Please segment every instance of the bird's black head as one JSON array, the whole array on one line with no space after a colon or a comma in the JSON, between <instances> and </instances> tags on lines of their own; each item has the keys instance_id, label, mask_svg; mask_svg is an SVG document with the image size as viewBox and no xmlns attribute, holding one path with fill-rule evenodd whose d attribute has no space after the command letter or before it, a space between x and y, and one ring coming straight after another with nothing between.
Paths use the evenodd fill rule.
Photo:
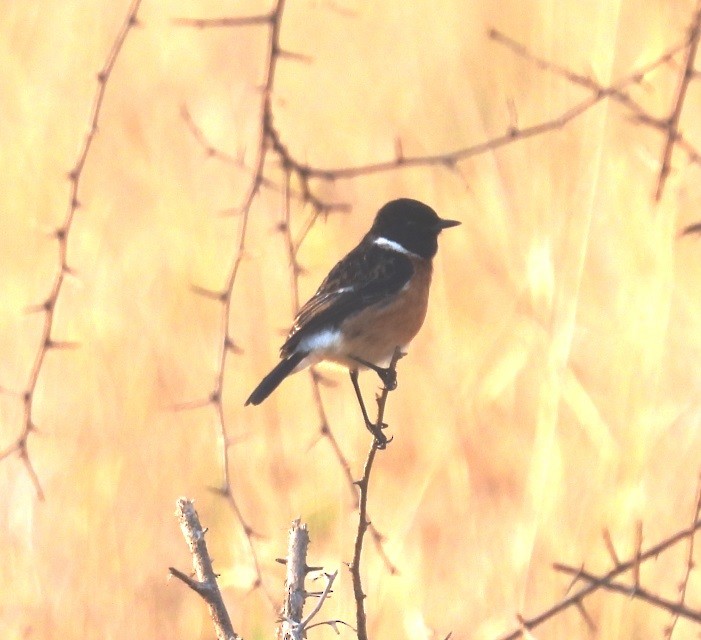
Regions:
<instances>
[{"instance_id":1,"label":"bird's black head","mask_svg":"<svg viewBox=\"0 0 701 640\"><path fill-rule=\"evenodd\" d=\"M433 209L419 201L406 198L389 201L378 212L368 235L374 239L381 238L396 243L406 250L427 259L433 258L437 251L437 236L443 229L458 225L459 221L441 219Z\"/></svg>"}]
</instances>

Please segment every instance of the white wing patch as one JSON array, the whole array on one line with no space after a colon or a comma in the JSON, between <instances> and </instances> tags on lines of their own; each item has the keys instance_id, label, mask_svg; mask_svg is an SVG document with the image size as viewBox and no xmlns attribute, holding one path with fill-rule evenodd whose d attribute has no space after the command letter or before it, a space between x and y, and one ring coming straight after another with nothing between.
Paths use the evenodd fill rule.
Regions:
<instances>
[{"instance_id":1,"label":"white wing patch","mask_svg":"<svg viewBox=\"0 0 701 640\"><path fill-rule=\"evenodd\" d=\"M299 344L295 351L314 352L334 351L340 344L342 340L341 332L336 328L325 328L303 338Z\"/></svg>"}]
</instances>

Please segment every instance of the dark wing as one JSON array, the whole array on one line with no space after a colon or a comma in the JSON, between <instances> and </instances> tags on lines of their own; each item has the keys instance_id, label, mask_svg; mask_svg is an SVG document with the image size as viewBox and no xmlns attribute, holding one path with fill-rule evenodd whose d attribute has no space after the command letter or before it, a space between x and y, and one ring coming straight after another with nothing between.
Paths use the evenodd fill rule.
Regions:
<instances>
[{"instance_id":1,"label":"dark wing","mask_svg":"<svg viewBox=\"0 0 701 640\"><path fill-rule=\"evenodd\" d=\"M379 303L401 290L415 272L411 259L401 253L363 241L332 269L315 294L302 308L296 317L287 339L281 350L283 356L293 351L302 339L325 327L338 327L343 320L368 307Z\"/></svg>"}]
</instances>

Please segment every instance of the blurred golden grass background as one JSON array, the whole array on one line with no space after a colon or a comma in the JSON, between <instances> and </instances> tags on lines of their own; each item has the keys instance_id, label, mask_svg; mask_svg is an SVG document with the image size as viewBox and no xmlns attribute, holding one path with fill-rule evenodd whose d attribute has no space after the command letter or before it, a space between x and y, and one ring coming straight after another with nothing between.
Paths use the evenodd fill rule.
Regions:
<instances>
[{"instance_id":1,"label":"blurred golden grass background","mask_svg":"<svg viewBox=\"0 0 701 640\"><path fill-rule=\"evenodd\" d=\"M638 519L648 544L687 526L692 514L701 445L701 253L697 238L677 238L678 229L701 218L700 172L678 151L662 202L652 202L664 136L631 121L622 108L606 100L563 129L461 162L459 172L419 167L315 186L326 199L352 203L352 210L318 221L300 251L302 299L311 294L332 264L361 238L379 205L396 196L418 197L464 225L442 236L427 323L399 368L399 389L390 396L387 416L394 441L378 459L372 480L369 509L400 575L389 576L371 543L366 547L364 571L371 636L378 638L494 638L516 626L515 614L534 615L562 597L568 579L551 571L554 560L608 570L601 529L608 526L622 558L631 556ZM222 482L212 409L173 412L176 403L208 396L216 375L219 306L191 292L191 285L220 289L233 259L241 217L218 215L240 203L250 176L206 156L179 115L183 104L216 147L253 158L266 29L194 30L175 25L173 18L257 14L270 8L262 2L145 2L109 81L100 129L83 174L81 204L69 241L69 263L76 271L60 295L53 336L81 343L78 350L49 352L39 379L30 452L47 497L41 504L21 463L13 457L0 464L0 634L4 638L212 638L204 604L181 584L166 581L168 565L186 569L190 561L173 514L176 496L195 497L236 628L248 639L271 637L275 615L261 590L248 592L255 577L244 536L225 502L207 489ZM522 127L556 117L587 94L487 39L487 28L495 26L540 55L607 84L656 58L685 35L695 4L688 1L555 2L551 0L417 3L288 1L280 36L285 49L310 56L311 62L280 60L273 99L276 126L295 156L316 166L339 167L392 158L399 137L406 155L439 153L501 135L511 124L510 99ZM0 218L0 386L22 392L36 352L41 318L24 310L45 299L56 268L55 230L68 206L68 179L86 129L97 76L128 8L127 3L48 0L39 4L5 3L0 40L0 126L2 214ZM320 434L308 375L294 376L264 406L243 409L243 400L273 362L293 310L278 194L264 190L251 211L247 254L234 290L231 331L243 353L229 360L224 396L235 495L255 532L267 589L281 595L283 571L273 560L284 554L288 524L299 515L311 526L311 562L333 569L350 560L357 517L341 470ZM669 616L621 596L599 593L586 602L601 639L661 638ZM338 386L322 389L330 423L357 476L369 443L346 375L331 374ZM667 64L632 92L650 112L664 117L671 106L680 68ZM642 568L643 584L673 599L685 568L682 545ZM538 639L590 637L579 613L571 609L536 631ZM0 447L12 442L21 427L21 398L5 393L0 398ZM681 124L686 137L701 145L701 81L691 84ZM353 622L350 580L344 572L324 615ZM698 629L680 621L674 639L698 637ZM308 211L295 204L292 229L298 234ZM698 576L692 573L688 602L699 606ZM336 637L329 627L312 632L317 638ZM366 394L376 382L365 375Z\"/></svg>"}]
</instances>

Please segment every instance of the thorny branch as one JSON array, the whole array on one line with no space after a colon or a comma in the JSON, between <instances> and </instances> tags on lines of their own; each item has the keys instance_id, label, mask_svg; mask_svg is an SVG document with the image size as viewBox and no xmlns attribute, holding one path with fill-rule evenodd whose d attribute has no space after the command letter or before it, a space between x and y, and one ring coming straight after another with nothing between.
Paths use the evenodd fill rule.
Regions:
<instances>
[{"instance_id":1,"label":"thorny branch","mask_svg":"<svg viewBox=\"0 0 701 640\"><path fill-rule=\"evenodd\" d=\"M191 500L184 498L179 498L176 503L176 516L180 523L180 527L191 554L195 579L173 567L169 567L170 574L183 582L200 596L207 603L218 640L235 640L239 638L234 629L217 583L216 577L205 541L205 531L202 527L199 518Z\"/></svg>"},{"instance_id":2,"label":"thorny branch","mask_svg":"<svg viewBox=\"0 0 701 640\"><path fill-rule=\"evenodd\" d=\"M656 202L661 199L666 179L671 169L671 159L673 150L676 145L685 152L690 162L701 165L701 152L687 140L679 129L679 123L686 91L691 80L695 76L694 65L701 29L701 2L699 2L688 37L670 48L661 57L639 70L637 74L628 76L635 84L639 84L649 72L662 64L671 62L676 54L681 51L685 52L684 70L680 78L679 87L671 115L666 118L659 118L649 113L627 93L626 84L616 84L606 87L590 77L584 76L562 66L534 55L522 45L495 29L490 30L490 37L513 51L516 55L533 63L540 68L562 77L569 82L589 90L603 97L609 97L629 109L635 121L663 132L667 134L655 194Z\"/></svg>"},{"instance_id":3,"label":"thorny branch","mask_svg":"<svg viewBox=\"0 0 701 640\"><path fill-rule=\"evenodd\" d=\"M281 613L281 623L278 629L278 639L283 640L300 640L304 631L302 624L304 603L307 595L305 587L305 580L309 569L307 563L307 553L309 542L309 536L307 526L298 519L293 522L288 535L288 551L285 561L286 567L285 596Z\"/></svg>"},{"instance_id":4,"label":"thorny branch","mask_svg":"<svg viewBox=\"0 0 701 640\"><path fill-rule=\"evenodd\" d=\"M678 617L683 617L701 623L701 611L693 610L679 603L668 600L651 593L639 585L633 584L625 584L614 581L609 577L598 576L590 573L580 567L572 567L557 563L553 568L563 573L575 576L579 580L583 580L602 589L619 593L642 600L657 607L668 611Z\"/></svg>"},{"instance_id":5,"label":"thorny branch","mask_svg":"<svg viewBox=\"0 0 701 640\"><path fill-rule=\"evenodd\" d=\"M245 254L248 225L252 205L261 187L265 182L264 169L270 145L269 127L272 120L271 96L278 62L283 53L280 43L280 30L286 0L278 0L269 14L219 20L178 20L180 24L202 28L213 26L239 27L244 26L265 26L268 30L264 76L261 88L261 100L257 143L249 186L240 206L240 223L238 244L223 288L219 291L208 291L195 286L194 291L220 302L220 340L214 388L206 399L182 404L179 408L190 408L213 405L216 415L219 438L223 479L219 491L226 499L236 516L245 534L256 573L254 588L262 587L272 605L273 599L263 583L259 559L255 544L253 530L244 518L240 507L234 495L229 465L229 450L230 442L223 404L223 395L228 358L237 348L229 327L229 321L234 287L241 263ZM196 135L199 130L190 119L190 128Z\"/></svg>"},{"instance_id":6,"label":"thorny branch","mask_svg":"<svg viewBox=\"0 0 701 640\"><path fill-rule=\"evenodd\" d=\"M271 150L281 165L286 180L287 220L280 226L286 237L290 265L295 283L299 272L296 254L307 233L319 216L342 206L322 202L313 195L311 180L333 181L405 168L439 166L453 169L460 161L524 139L562 128L603 100L610 98L626 106L640 122L669 133L668 140L685 150L692 162L701 162L701 156L676 127L649 114L625 92L629 86L641 83L652 70L672 60L674 55L683 49L687 49L687 62L693 55L699 39L694 30L684 43L674 46L650 63L635 70L618 82L607 86L531 55L526 50L495 30L490 31L490 37L508 45L519 54L591 91L591 95L552 119L524 128L512 124L504 134L483 142L444 153L419 156L405 156L399 145L394 159L363 165L328 169L310 166L295 159L281 140L280 134L274 127L270 100L276 59L284 54L278 41L283 0L277 3L270 15L244 18L205 20L184 20L180 23L200 28L257 25L268 25L270 32L268 64L261 111L258 154L252 170L251 186L241 209L243 216L239 246L224 292L208 294L222 301L223 309L224 338L217 385L209 400L203 404L214 403L218 408L224 450L227 443L221 408L221 401L226 353L234 344L227 328L232 289L245 246L245 237L250 207L261 186L279 189L264 173L266 155ZM292 241L289 216L289 194L312 205L312 211L297 242ZM314 393L321 423L321 433L328 438L346 475L350 479L350 468L329 428L321 399L318 374L312 373ZM191 130L210 156L215 156L246 168L241 160L220 152L209 144L188 113L183 114ZM359 534L355 542L358 560L365 531L371 526L367 514L367 492L364 507L362 484L360 488ZM588 594L582 590L543 615L543 621L569 605L581 606L582 597ZM363 594L358 570L358 588L356 592L360 637L364 628ZM299 192L292 192L289 185L292 175L301 186ZM523 621L524 628L529 629L539 624L540 618ZM375 457L372 449L366 463L366 478ZM686 66L689 81L695 74L692 59ZM680 112L683 96L681 92L676 104ZM381 542L381 534L374 532L375 542ZM293 295L298 299L298 290L294 284ZM227 470L225 487L230 488ZM226 452L223 465L228 469ZM352 566L357 569L359 562L354 562ZM250 531L240 517L245 530Z\"/></svg>"},{"instance_id":7,"label":"thorny branch","mask_svg":"<svg viewBox=\"0 0 701 640\"><path fill-rule=\"evenodd\" d=\"M389 160L348 167L322 168L298 163L297 169L308 178L332 181L412 167L422 167L439 166L454 169L460 161L506 146L512 143L562 128L605 99L611 98L625 105L632 111L635 118L643 124L668 132L668 142L682 147L692 162L701 164L701 153L681 134L674 119L663 120L650 115L625 92L628 87L640 84L651 71L668 62L681 50L687 50L687 70L684 75L684 91L695 74L692 63L688 59L698 44L698 23L696 19L690 37L683 42L673 46L651 62L634 70L622 79L608 86L604 86L592 79L537 57L530 53L521 45L495 29L489 31L490 38L511 48L516 54L534 62L539 66L564 77L569 81L592 91L592 95L569 108L556 117L527 127L520 128L512 124L504 134L476 144L441 153L416 156L406 156L399 146L394 158ZM681 112L681 103L678 99L676 105ZM657 188L661 194L662 183Z\"/></svg>"},{"instance_id":8,"label":"thorny branch","mask_svg":"<svg viewBox=\"0 0 701 640\"><path fill-rule=\"evenodd\" d=\"M331 625L336 631L339 624L348 625L342 620L330 620L312 624L312 620L316 617L331 594L338 571L323 574L326 581L324 589L318 594L306 592L305 581L307 574L321 568L307 566L307 554L309 539L307 526L298 519L293 522L288 535L288 552L286 558L277 560L286 565L285 596L277 636L281 640L301 640L306 637L306 631L314 626ZM192 501L186 498L179 498L176 503L176 514L184 537L192 557L195 578L173 567L168 568L170 575L180 580L199 595L207 603L218 640L241 640L234 629L220 590L205 540L206 531L202 526ZM307 615L303 617L303 609L307 596L319 596L316 604Z\"/></svg>"},{"instance_id":9,"label":"thorny branch","mask_svg":"<svg viewBox=\"0 0 701 640\"><path fill-rule=\"evenodd\" d=\"M628 561L616 564L614 568L603 576L591 576L581 568L573 568L558 564L553 565L555 569L564 571L587 580L588 584L563 599L545 611L529 619L521 618L518 629L500 638L499 640L515 640L524 636L524 631L531 631L570 607L576 607L580 609L585 598L601 588L608 588L618 590L618 583L614 582L615 578L631 570L637 565L656 557L671 547L686 539L694 537L696 533L701 527L701 520L697 519L687 528L677 532L661 542L646 550L635 553L635 557ZM663 607L682 616L692 611L677 603L671 603L675 608ZM634 586L627 586L627 595L635 597L638 591ZM645 596L652 595L644 592Z\"/></svg>"},{"instance_id":10,"label":"thorny branch","mask_svg":"<svg viewBox=\"0 0 701 640\"><path fill-rule=\"evenodd\" d=\"M253 170L252 189L243 207L244 217L239 253L232 272L234 277L242 254L248 210L256 191L261 185L276 189L275 183L263 174L265 153L272 151L284 171L286 184L287 218L279 227L286 235L289 263L292 274L296 310L299 306L297 281L300 269L296 256L304 237L321 214L344 206L322 202L313 194L310 181L314 179L332 181L409 167L442 166L453 169L459 161L500 148L514 142L562 128L608 97L615 100L629 108L640 122L662 130L665 126L662 121L650 115L627 94L626 89L632 85L640 84L650 72L673 59L674 55L686 47L686 42L675 45L651 62L638 68L619 81L609 86L603 86L593 80L530 54L524 47L493 28L489 33L490 38L509 47L517 54L591 91L592 95L565 111L558 117L528 127L520 128L512 124L505 134L477 144L442 153L422 156L406 156L399 145L394 159L377 163L331 169L310 166L296 159L287 148L273 124L272 112L268 96L273 82L267 82L261 118L259 161ZM302 234L295 244L292 239L289 217L290 182L293 175L300 184L302 189L293 195L312 205L312 211ZM320 376L311 370L314 398L321 424L320 432L329 442L351 487L352 479L349 466L328 423L319 388ZM191 131L209 155L243 166L243 161L212 146L185 110L184 117ZM188 20L180 22L201 28L271 23L268 16L254 19L241 18L192 21ZM677 130L674 141L685 150L692 161L701 161L701 155ZM381 534L371 526L372 536L390 571L397 571L384 553ZM221 406L221 395L224 369L220 369L219 383L211 397ZM226 308L223 315L227 320L230 301L230 287L226 293L220 294ZM275 17L271 24L279 23L281 12L279 5L271 15ZM225 343L234 345L227 330ZM275 51L280 51L279 45L271 47L273 61ZM355 489L352 496L357 500Z\"/></svg>"},{"instance_id":11,"label":"thorny branch","mask_svg":"<svg viewBox=\"0 0 701 640\"><path fill-rule=\"evenodd\" d=\"M699 0L689 33L686 48L682 74L679 80L679 84L673 108L667 122L667 138L664 146L655 197L656 202L660 200L666 180L670 172L673 149L680 136L679 123L689 83L695 74L694 65L701 35L701 0Z\"/></svg>"},{"instance_id":12,"label":"thorny branch","mask_svg":"<svg viewBox=\"0 0 701 640\"><path fill-rule=\"evenodd\" d=\"M44 301L29 308L28 311L42 313L44 318L39 344L25 389L21 394L24 406L22 430L16 440L0 454L0 461L14 454L18 455L31 479L38 498L43 501L44 495L38 475L30 459L28 448L28 440L30 435L37 430L33 417L35 394L39 377L47 354L50 350L70 348L77 346L73 343L58 340L53 336L55 311L66 277L74 272L68 264L68 242L76 212L80 206L80 184L84 168L97 133L99 121L109 79L127 37L132 29L138 25L137 14L142 0L133 0L126 18L113 42L104 65L97 75L97 88L94 96L86 134L74 165L68 174L70 187L67 210L62 222L52 233L58 244L57 265L53 281L48 295Z\"/></svg>"},{"instance_id":13,"label":"thorny branch","mask_svg":"<svg viewBox=\"0 0 701 640\"><path fill-rule=\"evenodd\" d=\"M591 96L577 103L554 118L526 127L519 128L512 123L504 134L476 144L441 153L416 156L407 156L398 151L393 159L380 162L354 166L335 168L306 167L306 171L310 177L330 181L413 167L441 166L451 169L455 168L460 161L492 151L516 142L562 128L605 99L614 96L622 96L625 88L633 85L640 84L648 73L669 61L675 53L682 49L684 45L677 45L664 53L652 62L633 71L624 78L609 86L601 86L589 80L576 84L584 84L593 91ZM509 41L517 52L526 51L522 46L517 44L493 28L488 35L497 42ZM548 66L553 71L559 71L571 80L578 75L570 72L565 72L562 67ZM539 60L529 54L530 60ZM540 60L539 65L550 64Z\"/></svg>"},{"instance_id":14,"label":"thorny branch","mask_svg":"<svg viewBox=\"0 0 701 640\"><path fill-rule=\"evenodd\" d=\"M364 601L366 596L363 590L361 574L361 559L364 537L370 525L367 506L371 471L380 444L374 436L365 464L362 477L356 483L359 490L358 526L354 546L354 553L350 568L352 578L354 597L356 605L356 628L358 640L368 640L366 615ZM378 411L375 426L382 429L386 404L390 389L384 386L377 400ZM396 366L400 358L404 355L397 346L388 367L392 371L396 371Z\"/></svg>"},{"instance_id":15,"label":"thorny branch","mask_svg":"<svg viewBox=\"0 0 701 640\"><path fill-rule=\"evenodd\" d=\"M269 15L245 18L230 18L210 20L177 20L179 24L201 28L258 25L271 25L268 53L268 72L265 78L260 118L259 143L257 158L252 171L251 186L240 209L243 218L237 255L223 292L212 292L196 287L197 292L222 303L222 320L224 340L216 384L208 399L181 404L181 408L193 408L213 404L217 411L223 451L224 481L222 492L229 499L247 535L252 534L231 494L231 485L228 473L228 444L222 401L227 352L226 345L233 349L235 344L229 332L228 321L233 287L239 266L244 254L246 232L249 212L256 194L263 187L282 192L285 203L280 229L284 235L290 269L294 312L299 311L299 276L302 270L297 258L298 251L307 235L320 216L331 212L349 210L348 204L324 202L312 192L307 166L291 155L274 125L270 96L273 90L275 60L282 52L279 42L279 25L284 7L281 1ZM320 434L328 440L346 478L357 509L358 494L348 463L329 424L320 391L321 375L310 369L314 400L320 420ZM242 156L235 156L220 149L211 144L186 107L181 112L186 125L207 155L236 166L243 170L249 170ZM311 212L297 240L292 237L291 208L291 197L311 206ZM373 525L369 525L372 539L389 572L394 575L398 570L387 555L383 545L384 537ZM274 157L283 170L285 178L282 188L264 174L267 156ZM301 187L293 191L291 183L293 176ZM256 566L258 578L255 587L260 584L261 573ZM258 564L254 552L254 563Z\"/></svg>"},{"instance_id":16,"label":"thorny branch","mask_svg":"<svg viewBox=\"0 0 701 640\"><path fill-rule=\"evenodd\" d=\"M284 562L287 567L285 586L286 593L281 614L281 624L279 628L277 637L281 640L304 640L308 629L319 624L328 624L335 626L339 621L320 622L313 625L310 623L320 611L324 603L330 596L334 582L338 574L337 570L330 574L324 573L326 585L320 594L312 594L306 591L305 580L308 573L319 570L319 567L309 567L307 563L307 552L309 541L309 537L306 525L295 519L289 533L288 546L288 553ZM318 599L311 612L303 617L303 609L307 596L318 595Z\"/></svg>"},{"instance_id":17,"label":"thorny branch","mask_svg":"<svg viewBox=\"0 0 701 640\"><path fill-rule=\"evenodd\" d=\"M687 590L692 571L695 565L694 562L695 536L690 536L688 540L688 548L686 560L686 567L684 575L679 587L679 599L677 603L680 607L685 607ZM696 500L692 517L692 525L701 517L701 474L698 481L696 496ZM675 613L670 624L665 631L665 639L670 640L673 634L680 615L679 613Z\"/></svg>"}]
</instances>

